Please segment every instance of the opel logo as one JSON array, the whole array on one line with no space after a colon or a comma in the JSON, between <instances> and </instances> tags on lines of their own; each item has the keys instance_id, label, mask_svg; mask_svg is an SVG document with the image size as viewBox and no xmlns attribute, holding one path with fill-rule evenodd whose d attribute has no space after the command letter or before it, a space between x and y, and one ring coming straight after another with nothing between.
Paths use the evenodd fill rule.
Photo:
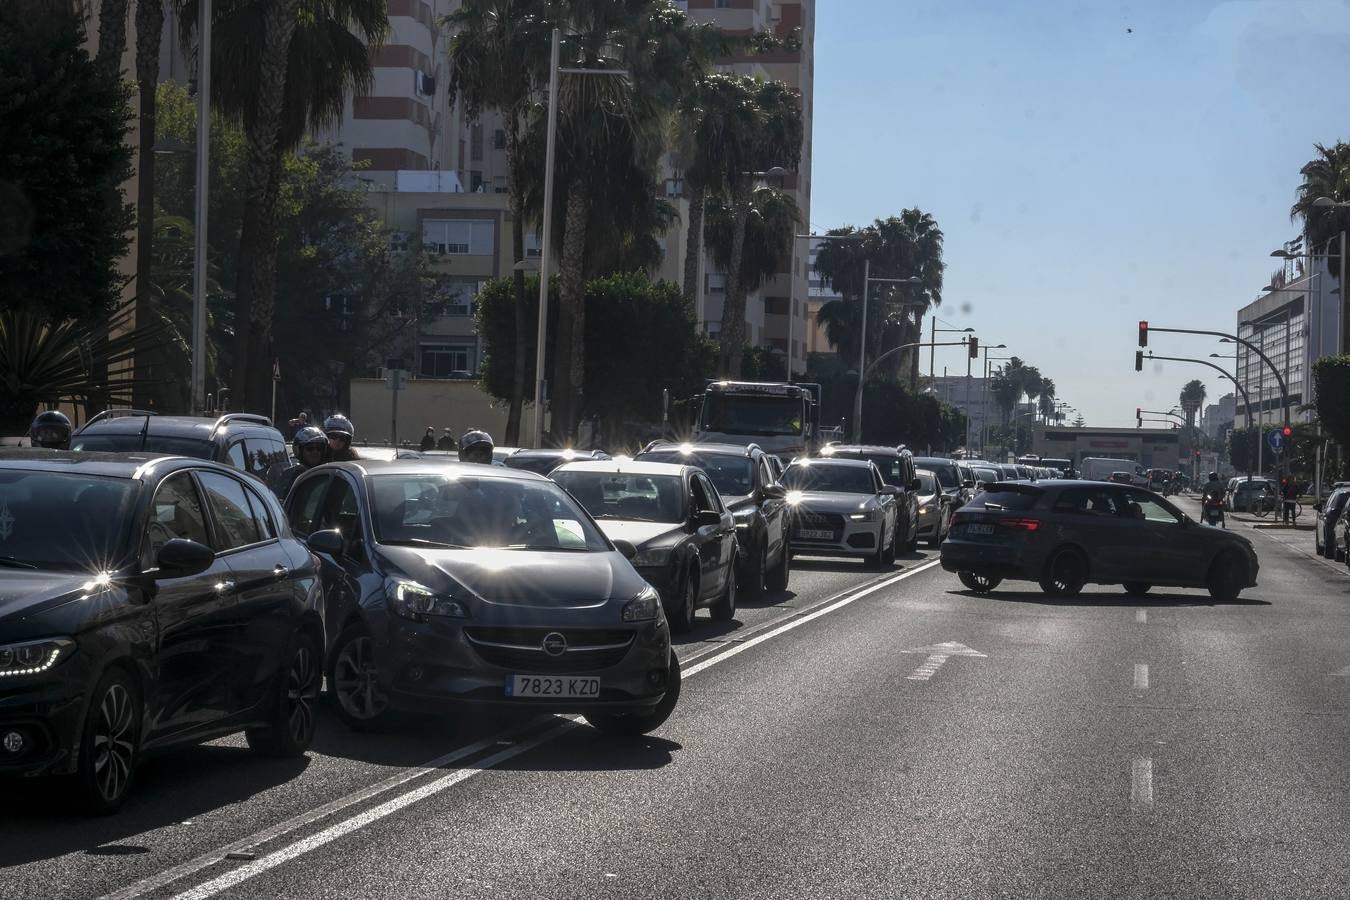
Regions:
<instances>
[{"instance_id":1,"label":"opel logo","mask_svg":"<svg viewBox=\"0 0 1350 900\"><path fill-rule=\"evenodd\" d=\"M542 641L542 648L544 652L551 656L562 656L567 650L567 642L565 637L561 633L553 632L546 635Z\"/></svg>"}]
</instances>

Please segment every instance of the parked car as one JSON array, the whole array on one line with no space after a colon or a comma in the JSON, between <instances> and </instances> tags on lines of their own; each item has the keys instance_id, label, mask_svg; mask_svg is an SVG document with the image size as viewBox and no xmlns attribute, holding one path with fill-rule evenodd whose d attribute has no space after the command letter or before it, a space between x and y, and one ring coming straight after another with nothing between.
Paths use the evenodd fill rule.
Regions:
<instances>
[{"instance_id":1,"label":"parked car","mask_svg":"<svg viewBox=\"0 0 1350 900\"><path fill-rule=\"evenodd\" d=\"M502 461L503 465L510 468L530 471L542 475L548 475L552 470L565 463L581 459L610 459L609 454L599 450L575 450L567 449L521 449L504 457Z\"/></svg>"},{"instance_id":2,"label":"parked car","mask_svg":"<svg viewBox=\"0 0 1350 900\"><path fill-rule=\"evenodd\" d=\"M795 459L785 470L782 483L788 490L788 501L791 514L791 540L794 551L816 555L864 557L870 565L879 568L890 566L895 560L897 535L896 487L886 484L874 464L863 459Z\"/></svg>"},{"instance_id":3,"label":"parked car","mask_svg":"<svg viewBox=\"0 0 1350 900\"><path fill-rule=\"evenodd\" d=\"M943 490L936 473L926 469L919 469L916 474L920 484L919 495L919 534L931 549L939 546L948 533L951 519L959 500L960 494L949 494Z\"/></svg>"},{"instance_id":4,"label":"parked car","mask_svg":"<svg viewBox=\"0 0 1350 900\"><path fill-rule=\"evenodd\" d=\"M1208 588L1211 596L1226 603L1236 599L1242 589L1256 584L1259 563L1249 541L1235 531L1201 526L1158 495L1141 488L1101 482L1047 481L1035 484L1011 482L991 486L955 515L950 534L940 550L943 568L957 573L965 587L980 593L991 591L1004 579L1037 581L1046 595L1077 595L1086 584L1123 584L1128 594L1140 596L1156 585Z\"/></svg>"},{"instance_id":5,"label":"parked car","mask_svg":"<svg viewBox=\"0 0 1350 900\"><path fill-rule=\"evenodd\" d=\"M1112 483L1131 485L1134 479L1130 472L1118 471L1110 474L1107 480Z\"/></svg>"},{"instance_id":6,"label":"parked car","mask_svg":"<svg viewBox=\"0 0 1350 900\"><path fill-rule=\"evenodd\" d=\"M941 457L916 457L914 461L916 467L933 472L942 490L956 506L960 506L973 497L977 479L972 471L967 475L962 468L970 469L966 464Z\"/></svg>"},{"instance_id":7,"label":"parked car","mask_svg":"<svg viewBox=\"0 0 1350 900\"><path fill-rule=\"evenodd\" d=\"M916 467L920 463L905 446L892 447L833 444L822 449L821 458L839 458L864 459L873 462L881 473L884 482L897 488L896 501L898 522L897 527L897 551L910 552L915 550L920 539L919 490Z\"/></svg>"},{"instance_id":8,"label":"parked car","mask_svg":"<svg viewBox=\"0 0 1350 900\"><path fill-rule=\"evenodd\" d=\"M229 413L216 417L166 416L149 411L129 409L113 409L98 414L71 435L71 451L133 453L158 453L192 457L217 462L248 474L274 488L280 475L292 464L287 443L267 417L245 413Z\"/></svg>"},{"instance_id":9,"label":"parked car","mask_svg":"<svg viewBox=\"0 0 1350 900\"><path fill-rule=\"evenodd\" d=\"M754 444L746 446L715 443L681 444L654 442L636 456L636 460L696 466L703 470L716 489L735 520L738 549L738 586L747 597L760 598L765 590L785 591L789 583L792 553L789 537L789 514L783 489L774 473L774 457Z\"/></svg>"},{"instance_id":10,"label":"parked car","mask_svg":"<svg viewBox=\"0 0 1350 900\"><path fill-rule=\"evenodd\" d=\"M1258 497L1262 497L1268 506L1275 503L1278 496L1277 484L1272 480L1264 478L1255 478L1251 479L1241 478L1237 483L1228 501L1228 509L1235 512L1252 510Z\"/></svg>"},{"instance_id":11,"label":"parked car","mask_svg":"<svg viewBox=\"0 0 1350 900\"><path fill-rule=\"evenodd\" d=\"M0 577L0 774L10 776L69 775L81 801L94 813L110 813L124 803L143 757L243 730L252 750L270 756L301 756L311 741L321 678L322 631L315 560L305 546L292 536L276 498L236 470L202 460L117 453L12 450L0 452L0 507L6 561Z\"/></svg>"},{"instance_id":12,"label":"parked car","mask_svg":"<svg viewBox=\"0 0 1350 900\"><path fill-rule=\"evenodd\" d=\"M628 560L636 550L625 542L611 543L577 502L555 483L528 471L463 463L396 461L327 464L303 474L287 497L286 510L293 528L319 557L328 630L325 651L327 677L339 717L356 730L386 728L397 711L437 711L479 705L521 710L579 712L599 731L621 734L646 733L662 725L678 701L681 675L658 592L644 581Z\"/></svg>"},{"instance_id":13,"label":"parked car","mask_svg":"<svg viewBox=\"0 0 1350 900\"><path fill-rule=\"evenodd\" d=\"M1325 501L1320 501L1314 504L1317 515L1315 533L1315 546L1318 554L1339 561L1343 560L1344 548L1338 535L1338 525L1344 513L1347 501L1350 500L1350 487L1340 487L1332 491Z\"/></svg>"},{"instance_id":14,"label":"parked car","mask_svg":"<svg viewBox=\"0 0 1350 900\"><path fill-rule=\"evenodd\" d=\"M736 614L736 571L738 551L733 517L704 472L694 466L631 460L571 462L554 470L551 477L585 508L611 540L628 540L637 550L632 562L640 575L660 592L667 619L673 631L684 632L692 627L697 609L708 605L715 620L728 621Z\"/></svg>"}]
</instances>

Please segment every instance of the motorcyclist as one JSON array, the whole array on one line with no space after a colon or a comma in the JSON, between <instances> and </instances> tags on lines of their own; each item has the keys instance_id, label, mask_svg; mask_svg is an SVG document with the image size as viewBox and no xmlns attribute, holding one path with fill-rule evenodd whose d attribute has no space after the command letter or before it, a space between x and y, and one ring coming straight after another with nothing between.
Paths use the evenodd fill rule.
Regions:
<instances>
[{"instance_id":1,"label":"motorcyclist","mask_svg":"<svg viewBox=\"0 0 1350 900\"><path fill-rule=\"evenodd\" d=\"M282 472L273 488L274 493L280 498L284 500L296 479L306 471L328 461L329 451L329 439L319 427L307 426L297 431L292 445L297 462Z\"/></svg>"},{"instance_id":2,"label":"motorcyclist","mask_svg":"<svg viewBox=\"0 0 1350 900\"><path fill-rule=\"evenodd\" d=\"M1217 511L1217 517L1220 522L1226 524L1223 506L1225 491L1224 485L1220 480L1217 472L1209 472L1207 482L1202 490L1202 508L1207 516L1211 510Z\"/></svg>"},{"instance_id":3,"label":"motorcyclist","mask_svg":"<svg viewBox=\"0 0 1350 900\"><path fill-rule=\"evenodd\" d=\"M33 447L64 450L69 450L72 430L69 418L58 410L48 410L37 414L30 427L30 442Z\"/></svg>"},{"instance_id":4,"label":"motorcyclist","mask_svg":"<svg viewBox=\"0 0 1350 900\"><path fill-rule=\"evenodd\" d=\"M328 439L330 461L359 461L360 457L352 447L352 442L354 438L354 424L344 415L338 413L328 417L324 422L323 430Z\"/></svg>"},{"instance_id":5,"label":"motorcyclist","mask_svg":"<svg viewBox=\"0 0 1350 900\"><path fill-rule=\"evenodd\" d=\"M481 430L474 429L465 433L459 441L459 461L464 462L486 464L491 464L494 447L494 442L489 434Z\"/></svg>"}]
</instances>

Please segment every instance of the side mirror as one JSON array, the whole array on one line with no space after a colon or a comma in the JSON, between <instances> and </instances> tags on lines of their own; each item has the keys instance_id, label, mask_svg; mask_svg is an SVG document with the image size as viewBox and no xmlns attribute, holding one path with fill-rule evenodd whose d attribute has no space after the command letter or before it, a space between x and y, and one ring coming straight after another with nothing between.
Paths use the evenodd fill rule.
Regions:
<instances>
[{"instance_id":1,"label":"side mirror","mask_svg":"<svg viewBox=\"0 0 1350 900\"><path fill-rule=\"evenodd\" d=\"M970 489L976 487L976 482L972 480L964 480L962 483L962 489Z\"/></svg>"},{"instance_id":2,"label":"side mirror","mask_svg":"<svg viewBox=\"0 0 1350 900\"><path fill-rule=\"evenodd\" d=\"M637 554L637 549L633 543L624 539L614 539L612 542L616 550L622 554L629 561L633 560Z\"/></svg>"},{"instance_id":3,"label":"side mirror","mask_svg":"<svg viewBox=\"0 0 1350 900\"><path fill-rule=\"evenodd\" d=\"M200 574L211 566L215 558L215 552L209 547L188 539L176 538L168 541L160 548L156 561L158 572L156 578L170 578L185 577Z\"/></svg>"},{"instance_id":4,"label":"side mirror","mask_svg":"<svg viewBox=\"0 0 1350 900\"><path fill-rule=\"evenodd\" d=\"M721 522L721 514L714 510L702 510L694 513L693 518L693 523L695 527L702 527L712 525L719 525Z\"/></svg>"},{"instance_id":5,"label":"side mirror","mask_svg":"<svg viewBox=\"0 0 1350 900\"><path fill-rule=\"evenodd\" d=\"M306 543L310 550L316 553L329 555L336 558L343 554L345 541L340 531L334 529L317 531L310 535Z\"/></svg>"},{"instance_id":6,"label":"side mirror","mask_svg":"<svg viewBox=\"0 0 1350 900\"><path fill-rule=\"evenodd\" d=\"M884 485L879 491L879 495L895 497L901 493L901 489L893 485Z\"/></svg>"},{"instance_id":7,"label":"side mirror","mask_svg":"<svg viewBox=\"0 0 1350 900\"><path fill-rule=\"evenodd\" d=\"M778 483L766 484L762 489L762 495L767 499L785 499L787 491L785 487Z\"/></svg>"},{"instance_id":8,"label":"side mirror","mask_svg":"<svg viewBox=\"0 0 1350 900\"><path fill-rule=\"evenodd\" d=\"M916 477L909 480L908 489L911 491L917 491L921 489L923 483Z\"/></svg>"}]
</instances>

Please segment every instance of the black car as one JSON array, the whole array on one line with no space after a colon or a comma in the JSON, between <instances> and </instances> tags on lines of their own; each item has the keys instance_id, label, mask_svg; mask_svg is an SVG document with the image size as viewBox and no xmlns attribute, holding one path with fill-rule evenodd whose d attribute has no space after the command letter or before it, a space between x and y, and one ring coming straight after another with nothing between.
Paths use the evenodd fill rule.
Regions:
<instances>
[{"instance_id":1,"label":"black car","mask_svg":"<svg viewBox=\"0 0 1350 900\"><path fill-rule=\"evenodd\" d=\"M291 463L286 441L267 417L245 413L229 413L216 417L166 416L144 410L114 409L96 415L71 436L72 451L155 453L178 455L217 462L247 473L270 486L275 486L280 475Z\"/></svg>"},{"instance_id":2,"label":"black car","mask_svg":"<svg viewBox=\"0 0 1350 900\"><path fill-rule=\"evenodd\" d=\"M905 552L912 552L917 548L922 523L920 517L920 485L915 468L924 467L903 445L898 447L831 444L821 449L821 458L859 459L871 461L876 465L886 483L896 488L895 501L897 518L896 549Z\"/></svg>"},{"instance_id":3,"label":"black car","mask_svg":"<svg viewBox=\"0 0 1350 900\"><path fill-rule=\"evenodd\" d=\"M321 677L320 593L314 556L291 535L275 497L238 473L207 461L128 454L98 454L27 450L0 452L0 539L4 546L0 607L0 775L71 774L82 800L95 812L112 812L123 802L143 755L244 730L251 748L266 755L300 756L310 744Z\"/></svg>"},{"instance_id":4,"label":"black car","mask_svg":"<svg viewBox=\"0 0 1350 900\"><path fill-rule=\"evenodd\" d=\"M948 538L941 546L941 563L945 570L957 572L963 584L975 592L989 592L1005 578L1038 582L1046 594L1076 596L1087 583L1122 584L1131 595L1143 595L1153 586L1206 587L1215 599L1231 603L1245 587L1255 586L1259 562L1249 540L1235 532L1198 524L1160 496L1141 488L1110 483L1052 480L1035 483L1012 481L992 485L955 514Z\"/></svg>"},{"instance_id":5,"label":"black car","mask_svg":"<svg viewBox=\"0 0 1350 900\"><path fill-rule=\"evenodd\" d=\"M636 456L638 460L696 466L703 469L734 518L738 545L738 587L748 598L759 599L765 591L786 591L789 582L792 557L788 511L774 458L755 444L741 445L715 443L676 444L656 441Z\"/></svg>"},{"instance_id":6,"label":"black car","mask_svg":"<svg viewBox=\"0 0 1350 900\"><path fill-rule=\"evenodd\" d=\"M963 505L973 497L976 485L973 470L965 463L944 457L915 457L914 464L917 468L933 472L943 493L949 498L949 502L957 507Z\"/></svg>"},{"instance_id":7,"label":"black car","mask_svg":"<svg viewBox=\"0 0 1350 900\"><path fill-rule=\"evenodd\" d=\"M610 539L632 542L637 554L631 561L641 576L659 591L671 628L679 633L691 629L697 609L709 605L714 620L731 621L736 611L736 569L738 552L734 520L704 472L694 466L642 461L577 461L555 469L551 477L583 505Z\"/></svg>"},{"instance_id":8,"label":"black car","mask_svg":"<svg viewBox=\"0 0 1350 900\"><path fill-rule=\"evenodd\" d=\"M396 711L441 711L488 705L523 710L581 712L598 730L622 734L648 733L667 719L679 697L680 673L658 592L643 580L626 557L636 553L632 545L610 543L586 512L561 487L540 475L497 466L423 461L355 462L324 464L300 476L285 503L292 527L319 556L324 592L327 679L340 716L355 729L386 727Z\"/></svg>"},{"instance_id":9,"label":"black car","mask_svg":"<svg viewBox=\"0 0 1350 900\"><path fill-rule=\"evenodd\" d=\"M1347 501L1350 497L1350 487L1338 487L1322 502L1314 505L1317 512L1315 535L1316 552L1320 555L1340 561L1345 558L1343 542L1338 537L1339 529L1338 524L1342 519Z\"/></svg>"},{"instance_id":10,"label":"black car","mask_svg":"<svg viewBox=\"0 0 1350 900\"><path fill-rule=\"evenodd\" d=\"M505 467L529 471L542 475L546 475L559 466L575 460L586 459L610 459L609 455L602 451L597 450L581 451L569 449L520 449L502 458L502 462Z\"/></svg>"}]
</instances>

